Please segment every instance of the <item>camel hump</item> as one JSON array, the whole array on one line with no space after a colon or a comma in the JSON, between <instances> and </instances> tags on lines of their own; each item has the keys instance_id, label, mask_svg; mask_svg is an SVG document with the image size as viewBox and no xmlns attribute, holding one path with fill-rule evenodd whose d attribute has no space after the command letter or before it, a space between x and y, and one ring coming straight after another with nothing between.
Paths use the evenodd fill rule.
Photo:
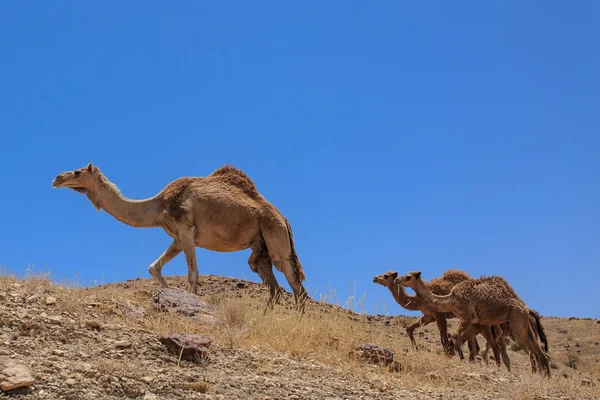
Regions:
<instances>
[{"instance_id":1,"label":"camel hump","mask_svg":"<svg viewBox=\"0 0 600 400\"><path fill-rule=\"evenodd\" d=\"M459 283L463 281L471 278L467 273L461 270L455 269L449 269L443 272L442 278L455 284Z\"/></svg>"},{"instance_id":2,"label":"camel hump","mask_svg":"<svg viewBox=\"0 0 600 400\"><path fill-rule=\"evenodd\" d=\"M253 181L246 173L232 165L226 164L211 173L207 178L211 178L232 186L234 186L240 189L249 196L254 199L258 199L260 195Z\"/></svg>"}]
</instances>

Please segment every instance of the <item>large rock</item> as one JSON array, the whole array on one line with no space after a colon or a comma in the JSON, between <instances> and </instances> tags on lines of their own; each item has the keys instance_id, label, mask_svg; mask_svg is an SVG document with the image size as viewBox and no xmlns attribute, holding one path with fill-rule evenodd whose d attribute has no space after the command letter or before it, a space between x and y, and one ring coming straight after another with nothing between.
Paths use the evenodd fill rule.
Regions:
<instances>
[{"instance_id":1,"label":"large rock","mask_svg":"<svg viewBox=\"0 0 600 400\"><path fill-rule=\"evenodd\" d=\"M388 367L392 371L396 372L400 371L400 364L394 360L394 356L392 352L387 349L371 343L360 343L357 349L361 358L365 359L370 362L376 364L382 364Z\"/></svg>"},{"instance_id":2,"label":"large rock","mask_svg":"<svg viewBox=\"0 0 600 400\"><path fill-rule=\"evenodd\" d=\"M162 288L154 294L153 299L157 308L163 311L170 311L198 319L203 323L211 324L215 322L215 314L216 308L203 301L200 297L182 289L176 288Z\"/></svg>"},{"instance_id":3,"label":"large rock","mask_svg":"<svg viewBox=\"0 0 600 400\"><path fill-rule=\"evenodd\" d=\"M29 369L25 366L9 358L0 356L0 389L7 391L27 386L32 385L35 381Z\"/></svg>"},{"instance_id":4,"label":"large rock","mask_svg":"<svg viewBox=\"0 0 600 400\"><path fill-rule=\"evenodd\" d=\"M202 362L207 360L208 356L207 352L211 342L210 338L197 334L173 333L168 334L160 337L159 340L162 344L166 346L169 351L179 357L181 353L181 358L189 360Z\"/></svg>"}]
</instances>

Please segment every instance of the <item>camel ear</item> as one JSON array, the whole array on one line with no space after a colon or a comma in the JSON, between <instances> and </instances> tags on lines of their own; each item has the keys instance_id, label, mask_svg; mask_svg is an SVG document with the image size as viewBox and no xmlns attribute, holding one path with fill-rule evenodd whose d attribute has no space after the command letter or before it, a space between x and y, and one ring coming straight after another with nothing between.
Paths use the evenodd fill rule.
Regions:
<instances>
[{"instance_id":1,"label":"camel ear","mask_svg":"<svg viewBox=\"0 0 600 400\"><path fill-rule=\"evenodd\" d=\"M398 276L398 272L393 272L390 274L393 279L394 279Z\"/></svg>"},{"instance_id":2,"label":"camel ear","mask_svg":"<svg viewBox=\"0 0 600 400\"><path fill-rule=\"evenodd\" d=\"M86 166L87 173L88 172L90 172L91 173L93 169L93 166L91 162Z\"/></svg>"},{"instance_id":3,"label":"camel ear","mask_svg":"<svg viewBox=\"0 0 600 400\"><path fill-rule=\"evenodd\" d=\"M413 273L413 276L417 279L419 279L421 277L421 273L420 271L418 272Z\"/></svg>"}]
</instances>

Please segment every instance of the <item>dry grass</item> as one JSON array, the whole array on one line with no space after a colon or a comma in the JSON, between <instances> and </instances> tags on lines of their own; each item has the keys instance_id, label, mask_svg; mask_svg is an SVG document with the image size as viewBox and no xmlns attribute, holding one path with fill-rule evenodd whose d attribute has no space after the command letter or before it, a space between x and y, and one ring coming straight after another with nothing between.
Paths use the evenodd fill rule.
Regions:
<instances>
[{"instance_id":1,"label":"dry grass","mask_svg":"<svg viewBox=\"0 0 600 400\"><path fill-rule=\"evenodd\" d=\"M374 386L383 391L390 387L413 387L449 390L460 389L483 395L498 395L504 398L537 399L545 397L600 398L600 367L597 361L600 354L600 325L592 321L573 321L545 318L543 322L549 337L553 361L560 367L549 380L530 372L528 359L522 351L509 353L513 367L513 374L507 373L504 368L498 370L493 362L489 364L460 361L457 356L449 359L442 354L434 324L420 330L417 340L422 349L418 352L412 350L401 325L411 320L398 318L389 326L380 319L370 317L363 313L357 313L324 303L342 304L347 308L363 308L363 299L352 296L343 302L337 300L335 293L320 297L326 302L310 302L302 318L289 306L277 305L273 311L264 312L265 298L250 297L243 294L235 297L226 292L206 296L204 300L220 308L215 326L204 326L178 315L155 311L151 305L151 291L157 287L150 281L131 282L127 290L118 284L86 289L75 282L53 282L50 274L30 273L20 280L7 271L1 271L0 290L9 292L16 285L26 290L28 296L38 296L40 302L50 293L57 298L56 311L89 316L90 329L103 329L108 325L144 330L159 334L171 332L207 333L213 340L214 349L235 350L250 349L264 353L263 370L277 369L270 361L273 355L284 356L301 362L322 364L336 370L350 381L359 376L372 380ZM374 343L392 350L403 368L399 374L367 364L359 359L349 356L359 343ZM129 302L145 309L148 314L142 318L127 318L116 305ZM575 345L564 351L563 344L570 341L558 331L568 325L571 340L578 340L577 353L570 352ZM187 383L186 389L206 393L210 386L207 381ZM118 370L123 367L119 362L109 365L96 365L99 370ZM595 386L581 386L584 378L595 382ZM563 365L569 361L573 367L577 356L577 371Z\"/></svg>"}]
</instances>

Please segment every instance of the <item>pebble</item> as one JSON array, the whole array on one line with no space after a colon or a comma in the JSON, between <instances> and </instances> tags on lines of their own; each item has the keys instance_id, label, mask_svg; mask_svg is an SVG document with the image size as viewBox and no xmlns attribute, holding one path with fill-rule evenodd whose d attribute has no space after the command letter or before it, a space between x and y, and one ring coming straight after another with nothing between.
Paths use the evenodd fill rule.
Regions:
<instances>
[{"instance_id":1,"label":"pebble","mask_svg":"<svg viewBox=\"0 0 600 400\"><path fill-rule=\"evenodd\" d=\"M114 344L116 348L126 348L131 347L132 343L130 341L126 340L119 340L121 341L116 341Z\"/></svg>"},{"instance_id":2,"label":"pebble","mask_svg":"<svg viewBox=\"0 0 600 400\"><path fill-rule=\"evenodd\" d=\"M74 379L70 378L65 381L65 384L69 386L73 386L77 384L77 383Z\"/></svg>"},{"instance_id":3,"label":"pebble","mask_svg":"<svg viewBox=\"0 0 600 400\"><path fill-rule=\"evenodd\" d=\"M55 297L51 296L48 296L45 301L46 305L52 305L56 303L57 299Z\"/></svg>"},{"instance_id":4,"label":"pebble","mask_svg":"<svg viewBox=\"0 0 600 400\"><path fill-rule=\"evenodd\" d=\"M60 316L48 316L47 318L49 322L50 322L54 324L61 324L62 322L62 317Z\"/></svg>"}]
</instances>

